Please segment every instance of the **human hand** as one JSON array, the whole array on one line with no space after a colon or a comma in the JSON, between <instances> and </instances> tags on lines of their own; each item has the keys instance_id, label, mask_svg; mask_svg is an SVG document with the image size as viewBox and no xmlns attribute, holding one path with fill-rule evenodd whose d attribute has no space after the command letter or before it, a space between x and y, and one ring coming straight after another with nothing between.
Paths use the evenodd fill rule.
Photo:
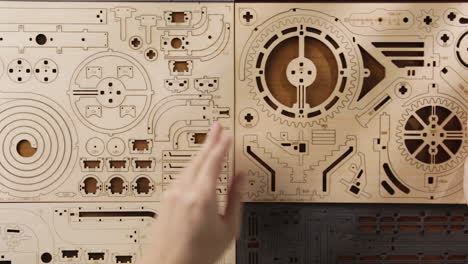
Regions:
<instances>
[{"instance_id":1,"label":"human hand","mask_svg":"<svg viewBox=\"0 0 468 264\"><path fill-rule=\"evenodd\" d=\"M161 209L156 224L154 241L147 250L143 252L142 264L213 264L230 245L240 231L242 208L240 197L240 189L242 184L243 176L238 174L233 180L229 190L227 206L224 215L220 215L216 195L216 184L221 172L225 155L229 151L232 139L231 137L222 135L222 127L218 124L214 124L202 149L185 171L170 187L163 195Z\"/></svg>"}]
</instances>

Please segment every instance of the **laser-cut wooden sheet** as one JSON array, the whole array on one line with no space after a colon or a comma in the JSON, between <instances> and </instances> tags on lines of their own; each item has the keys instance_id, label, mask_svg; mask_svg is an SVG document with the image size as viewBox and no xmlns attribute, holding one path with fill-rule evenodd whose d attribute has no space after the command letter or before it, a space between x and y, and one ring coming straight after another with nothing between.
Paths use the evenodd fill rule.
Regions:
<instances>
[{"instance_id":1,"label":"laser-cut wooden sheet","mask_svg":"<svg viewBox=\"0 0 468 264\"><path fill-rule=\"evenodd\" d=\"M212 123L220 122L235 139L235 148L226 158L216 191L221 204L225 203L228 184L234 171L247 171L248 181L244 201L462 203L463 161L467 153L468 6L460 4L246 4L220 3L0 2L0 238L0 262L29 263L136 263L148 238L152 223L156 221L161 194L198 152ZM235 263L233 246L218 263Z\"/></svg>"},{"instance_id":2,"label":"laser-cut wooden sheet","mask_svg":"<svg viewBox=\"0 0 468 264\"><path fill-rule=\"evenodd\" d=\"M247 170L249 183L245 195L245 200L258 201L428 203L463 203L463 164L468 146L466 130L468 89L468 6L461 4L343 4L288 4L236 4L236 166L238 170Z\"/></svg>"},{"instance_id":3,"label":"laser-cut wooden sheet","mask_svg":"<svg viewBox=\"0 0 468 264\"><path fill-rule=\"evenodd\" d=\"M0 2L0 150L0 263L136 263L143 247L150 242L153 221L157 221L159 203L163 192L199 150L212 123L219 122L232 134L234 118L234 7L232 3L92 3ZM226 158L216 191L222 206L226 196L228 180L233 170L233 151ZM219 263L235 264L235 252L232 246Z\"/></svg>"}]
</instances>

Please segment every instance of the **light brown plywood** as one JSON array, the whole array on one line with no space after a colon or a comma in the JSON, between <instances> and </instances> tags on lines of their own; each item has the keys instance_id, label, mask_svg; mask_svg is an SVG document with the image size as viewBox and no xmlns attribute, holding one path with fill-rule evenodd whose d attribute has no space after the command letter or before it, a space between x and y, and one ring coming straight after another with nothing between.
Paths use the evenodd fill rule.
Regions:
<instances>
[{"instance_id":1,"label":"light brown plywood","mask_svg":"<svg viewBox=\"0 0 468 264\"><path fill-rule=\"evenodd\" d=\"M0 213L0 249L5 260L33 263L75 262L106 263L135 263L157 213L162 193L198 152L212 123L220 122L235 139L235 148L226 158L216 191L220 201L224 202L233 170L247 172L248 181L244 201L455 203L462 203L463 162L467 154L468 60L468 6L463 4L333 4L129 3L0 2ZM233 246L220 263L235 263Z\"/></svg>"},{"instance_id":2,"label":"light brown plywood","mask_svg":"<svg viewBox=\"0 0 468 264\"><path fill-rule=\"evenodd\" d=\"M232 135L233 131L234 80L233 49L233 4L105 3L86 3L86 8L80 3L8 3L0 5L0 48L2 64L0 96L0 144L3 154L0 158L0 200L12 202L19 201L41 202L80 201L90 202L159 201L161 193L178 175L200 148L211 124L219 121ZM218 189L220 199L224 200L233 164L233 155L229 155L225 162Z\"/></svg>"},{"instance_id":3,"label":"light brown plywood","mask_svg":"<svg viewBox=\"0 0 468 264\"><path fill-rule=\"evenodd\" d=\"M33 206L27 203L5 204L0 204L0 255L3 263L91 263L95 264L112 263L137 263L145 247L149 246L156 235L153 228L158 216L158 204L142 202L137 203L116 204L112 203L37 203ZM234 264L235 254L234 247L231 247L217 263L227 263Z\"/></svg>"},{"instance_id":4,"label":"light brown plywood","mask_svg":"<svg viewBox=\"0 0 468 264\"><path fill-rule=\"evenodd\" d=\"M150 234L162 194L199 151L211 124L219 121L233 136L234 104L234 7L232 3L205 3L13 2L0 2L0 157L0 249L1 261L16 263L135 263L140 257L141 249L155 234ZM226 158L216 191L220 201L226 200L227 187L234 168L232 151ZM234 245L218 263L235 264Z\"/></svg>"},{"instance_id":5,"label":"light brown plywood","mask_svg":"<svg viewBox=\"0 0 468 264\"><path fill-rule=\"evenodd\" d=\"M462 203L463 164L468 148L466 128L468 99L468 31L468 6L463 4L416 4L412 3L372 4L337 3L317 4L253 4L236 4L236 169L248 172L248 186L244 196L245 201L258 201L426 203Z\"/></svg>"}]
</instances>

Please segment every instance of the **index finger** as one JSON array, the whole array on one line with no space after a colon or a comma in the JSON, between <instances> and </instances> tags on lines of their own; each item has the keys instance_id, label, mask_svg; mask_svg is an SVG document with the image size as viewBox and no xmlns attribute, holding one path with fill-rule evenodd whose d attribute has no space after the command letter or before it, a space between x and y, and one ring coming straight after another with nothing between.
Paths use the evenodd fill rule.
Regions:
<instances>
[{"instance_id":1,"label":"index finger","mask_svg":"<svg viewBox=\"0 0 468 264\"><path fill-rule=\"evenodd\" d=\"M209 130L208 136L202 148L195 157L190 164L185 170L183 179L181 179L181 182L184 183L192 184L196 179L199 175L199 171L203 164L207 159L209 154L213 147L217 145L220 139L221 132L222 128L218 123L214 123L211 127L210 132Z\"/></svg>"}]
</instances>

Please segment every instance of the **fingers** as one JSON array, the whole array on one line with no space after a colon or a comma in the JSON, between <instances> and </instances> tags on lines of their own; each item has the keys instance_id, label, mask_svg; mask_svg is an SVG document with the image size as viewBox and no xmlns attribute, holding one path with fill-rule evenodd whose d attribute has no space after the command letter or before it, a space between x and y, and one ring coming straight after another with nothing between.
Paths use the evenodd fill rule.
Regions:
<instances>
[{"instance_id":1,"label":"fingers","mask_svg":"<svg viewBox=\"0 0 468 264\"><path fill-rule=\"evenodd\" d=\"M224 158L226 154L229 150L233 139L229 136L222 136L215 147L212 149L207 157L203 166L200 171L200 176L198 180L198 184L200 188L210 193L214 193L216 187L217 181L221 173L224 162Z\"/></svg>"},{"instance_id":2,"label":"fingers","mask_svg":"<svg viewBox=\"0 0 468 264\"><path fill-rule=\"evenodd\" d=\"M200 169L204 163L207 159L209 154L213 147L217 145L220 139L222 131L222 127L218 123L214 123L211 127L207 138L201 150L194 159L191 163L186 169L184 174L183 179L181 179L182 184L186 183L187 184L191 184L199 177L199 173Z\"/></svg>"},{"instance_id":3,"label":"fingers","mask_svg":"<svg viewBox=\"0 0 468 264\"><path fill-rule=\"evenodd\" d=\"M232 228L233 236L238 236L239 234L242 216L243 204L241 201L241 193L244 181L245 181L245 176L243 173L239 173L239 174L235 176L229 190L228 197L228 203L224 217L225 223L229 228Z\"/></svg>"}]
</instances>

